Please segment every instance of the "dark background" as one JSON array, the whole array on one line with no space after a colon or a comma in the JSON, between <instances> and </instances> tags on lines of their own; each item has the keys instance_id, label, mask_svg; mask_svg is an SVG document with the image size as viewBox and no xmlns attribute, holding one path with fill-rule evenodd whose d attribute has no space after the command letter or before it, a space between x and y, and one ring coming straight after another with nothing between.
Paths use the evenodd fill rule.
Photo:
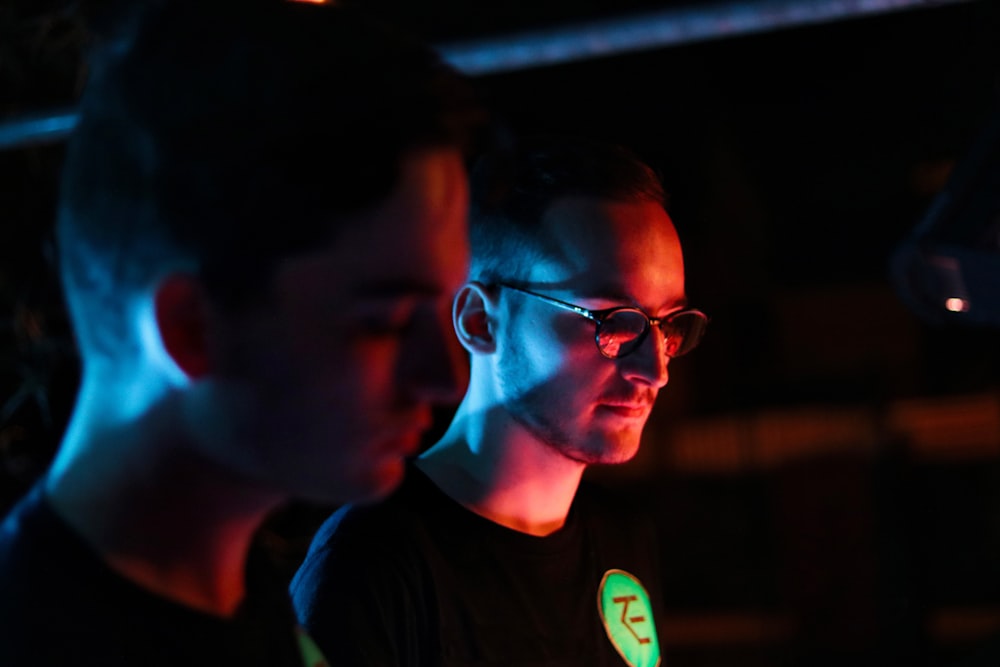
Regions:
<instances>
[{"instance_id":1,"label":"dark background","mask_svg":"<svg viewBox=\"0 0 1000 667\"><path fill-rule=\"evenodd\" d=\"M517 131L566 131L618 140L639 151L662 173L685 248L690 301L714 318L698 353L675 363L635 462L589 474L654 509L662 524L669 618L664 619L665 666L846 665L952 665L986 647L1000 628L1000 328L955 318L930 321L913 309L889 269L891 255L923 219L1000 107L1000 2L982 0L922 7L480 76L493 105ZM61 145L55 141L0 150L0 501L11 503L40 471L56 447L75 387L77 363L46 253ZM6 119L71 104L82 80L79 46L84 34L63 3L1 1L0 10L0 103ZM676 2L473 3L356 0L437 45L683 5ZM293 508L270 527L275 552L293 568L323 508Z\"/></svg>"}]
</instances>

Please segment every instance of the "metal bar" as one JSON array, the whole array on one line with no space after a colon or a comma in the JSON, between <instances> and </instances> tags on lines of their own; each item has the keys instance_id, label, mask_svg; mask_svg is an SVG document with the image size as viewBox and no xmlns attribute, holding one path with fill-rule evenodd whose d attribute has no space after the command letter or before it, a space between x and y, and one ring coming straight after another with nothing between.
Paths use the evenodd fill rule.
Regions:
<instances>
[{"instance_id":1,"label":"metal bar","mask_svg":"<svg viewBox=\"0 0 1000 667\"><path fill-rule=\"evenodd\" d=\"M0 150L10 148L57 142L67 137L75 126L77 118L75 108L61 108L45 112L41 112L6 121L0 125Z\"/></svg>"},{"instance_id":2,"label":"metal bar","mask_svg":"<svg viewBox=\"0 0 1000 667\"><path fill-rule=\"evenodd\" d=\"M452 64L471 75L487 75L665 47L861 17L909 9L927 8L968 2L972 0L759 0L750 2L723 2L701 6L692 5L604 20L563 26L547 30L528 31L502 37L442 45L438 48Z\"/></svg>"},{"instance_id":3,"label":"metal bar","mask_svg":"<svg viewBox=\"0 0 1000 667\"><path fill-rule=\"evenodd\" d=\"M500 37L442 44L437 47L446 60L469 75L482 76L698 42L913 9L921 9L972 2L976 0L757 0L686 6L598 21L569 24L546 30L527 31ZM77 119L72 109L58 109L0 123L0 150L28 145L63 140L72 130Z\"/></svg>"}]
</instances>

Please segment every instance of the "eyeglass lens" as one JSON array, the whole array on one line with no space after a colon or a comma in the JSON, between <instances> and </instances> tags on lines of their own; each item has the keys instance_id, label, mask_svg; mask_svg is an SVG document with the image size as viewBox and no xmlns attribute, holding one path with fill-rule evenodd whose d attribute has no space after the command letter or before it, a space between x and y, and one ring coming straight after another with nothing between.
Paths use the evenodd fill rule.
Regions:
<instances>
[{"instance_id":1,"label":"eyeglass lens","mask_svg":"<svg viewBox=\"0 0 1000 667\"><path fill-rule=\"evenodd\" d=\"M605 356L615 358L631 353L642 343L645 338L649 321L641 312L633 310L620 310L609 314L597 329L598 347ZM666 354L671 357L677 357L687 353L698 344L704 329L704 319L693 313L679 313L675 316L659 324L666 342Z\"/></svg>"}]
</instances>

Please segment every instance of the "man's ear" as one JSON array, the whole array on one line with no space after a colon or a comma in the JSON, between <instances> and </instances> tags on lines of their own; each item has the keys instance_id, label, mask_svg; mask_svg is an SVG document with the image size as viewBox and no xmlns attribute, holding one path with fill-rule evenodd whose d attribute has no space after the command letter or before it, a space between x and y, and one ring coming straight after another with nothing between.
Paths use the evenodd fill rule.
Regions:
<instances>
[{"instance_id":1,"label":"man's ear","mask_svg":"<svg viewBox=\"0 0 1000 667\"><path fill-rule=\"evenodd\" d=\"M181 371L191 379L201 378L210 371L208 332L209 305L203 286L196 277L190 274L177 273L167 276L159 285L154 295L156 323L165 351Z\"/></svg>"},{"instance_id":2,"label":"man's ear","mask_svg":"<svg viewBox=\"0 0 1000 667\"><path fill-rule=\"evenodd\" d=\"M483 285L477 282L465 283L456 295L453 304L453 324L458 338L462 345L471 353L487 354L495 351L495 342L493 334L493 323L490 296Z\"/></svg>"}]
</instances>

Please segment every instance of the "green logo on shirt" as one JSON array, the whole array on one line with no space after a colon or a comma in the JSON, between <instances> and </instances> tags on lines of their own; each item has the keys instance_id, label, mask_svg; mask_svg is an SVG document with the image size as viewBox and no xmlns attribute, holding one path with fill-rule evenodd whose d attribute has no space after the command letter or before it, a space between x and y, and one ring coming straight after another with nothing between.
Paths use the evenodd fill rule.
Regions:
<instances>
[{"instance_id":1,"label":"green logo on shirt","mask_svg":"<svg viewBox=\"0 0 1000 667\"><path fill-rule=\"evenodd\" d=\"M295 631L304 667L329 667L329 664L314 641L301 626L296 626Z\"/></svg>"},{"instance_id":2,"label":"green logo on shirt","mask_svg":"<svg viewBox=\"0 0 1000 667\"><path fill-rule=\"evenodd\" d=\"M616 650L630 667L657 667L660 663L660 650L650 600L647 592L639 580L630 573L617 569L610 569L604 575L598 590L597 601L602 622L609 638Z\"/></svg>"}]
</instances>

